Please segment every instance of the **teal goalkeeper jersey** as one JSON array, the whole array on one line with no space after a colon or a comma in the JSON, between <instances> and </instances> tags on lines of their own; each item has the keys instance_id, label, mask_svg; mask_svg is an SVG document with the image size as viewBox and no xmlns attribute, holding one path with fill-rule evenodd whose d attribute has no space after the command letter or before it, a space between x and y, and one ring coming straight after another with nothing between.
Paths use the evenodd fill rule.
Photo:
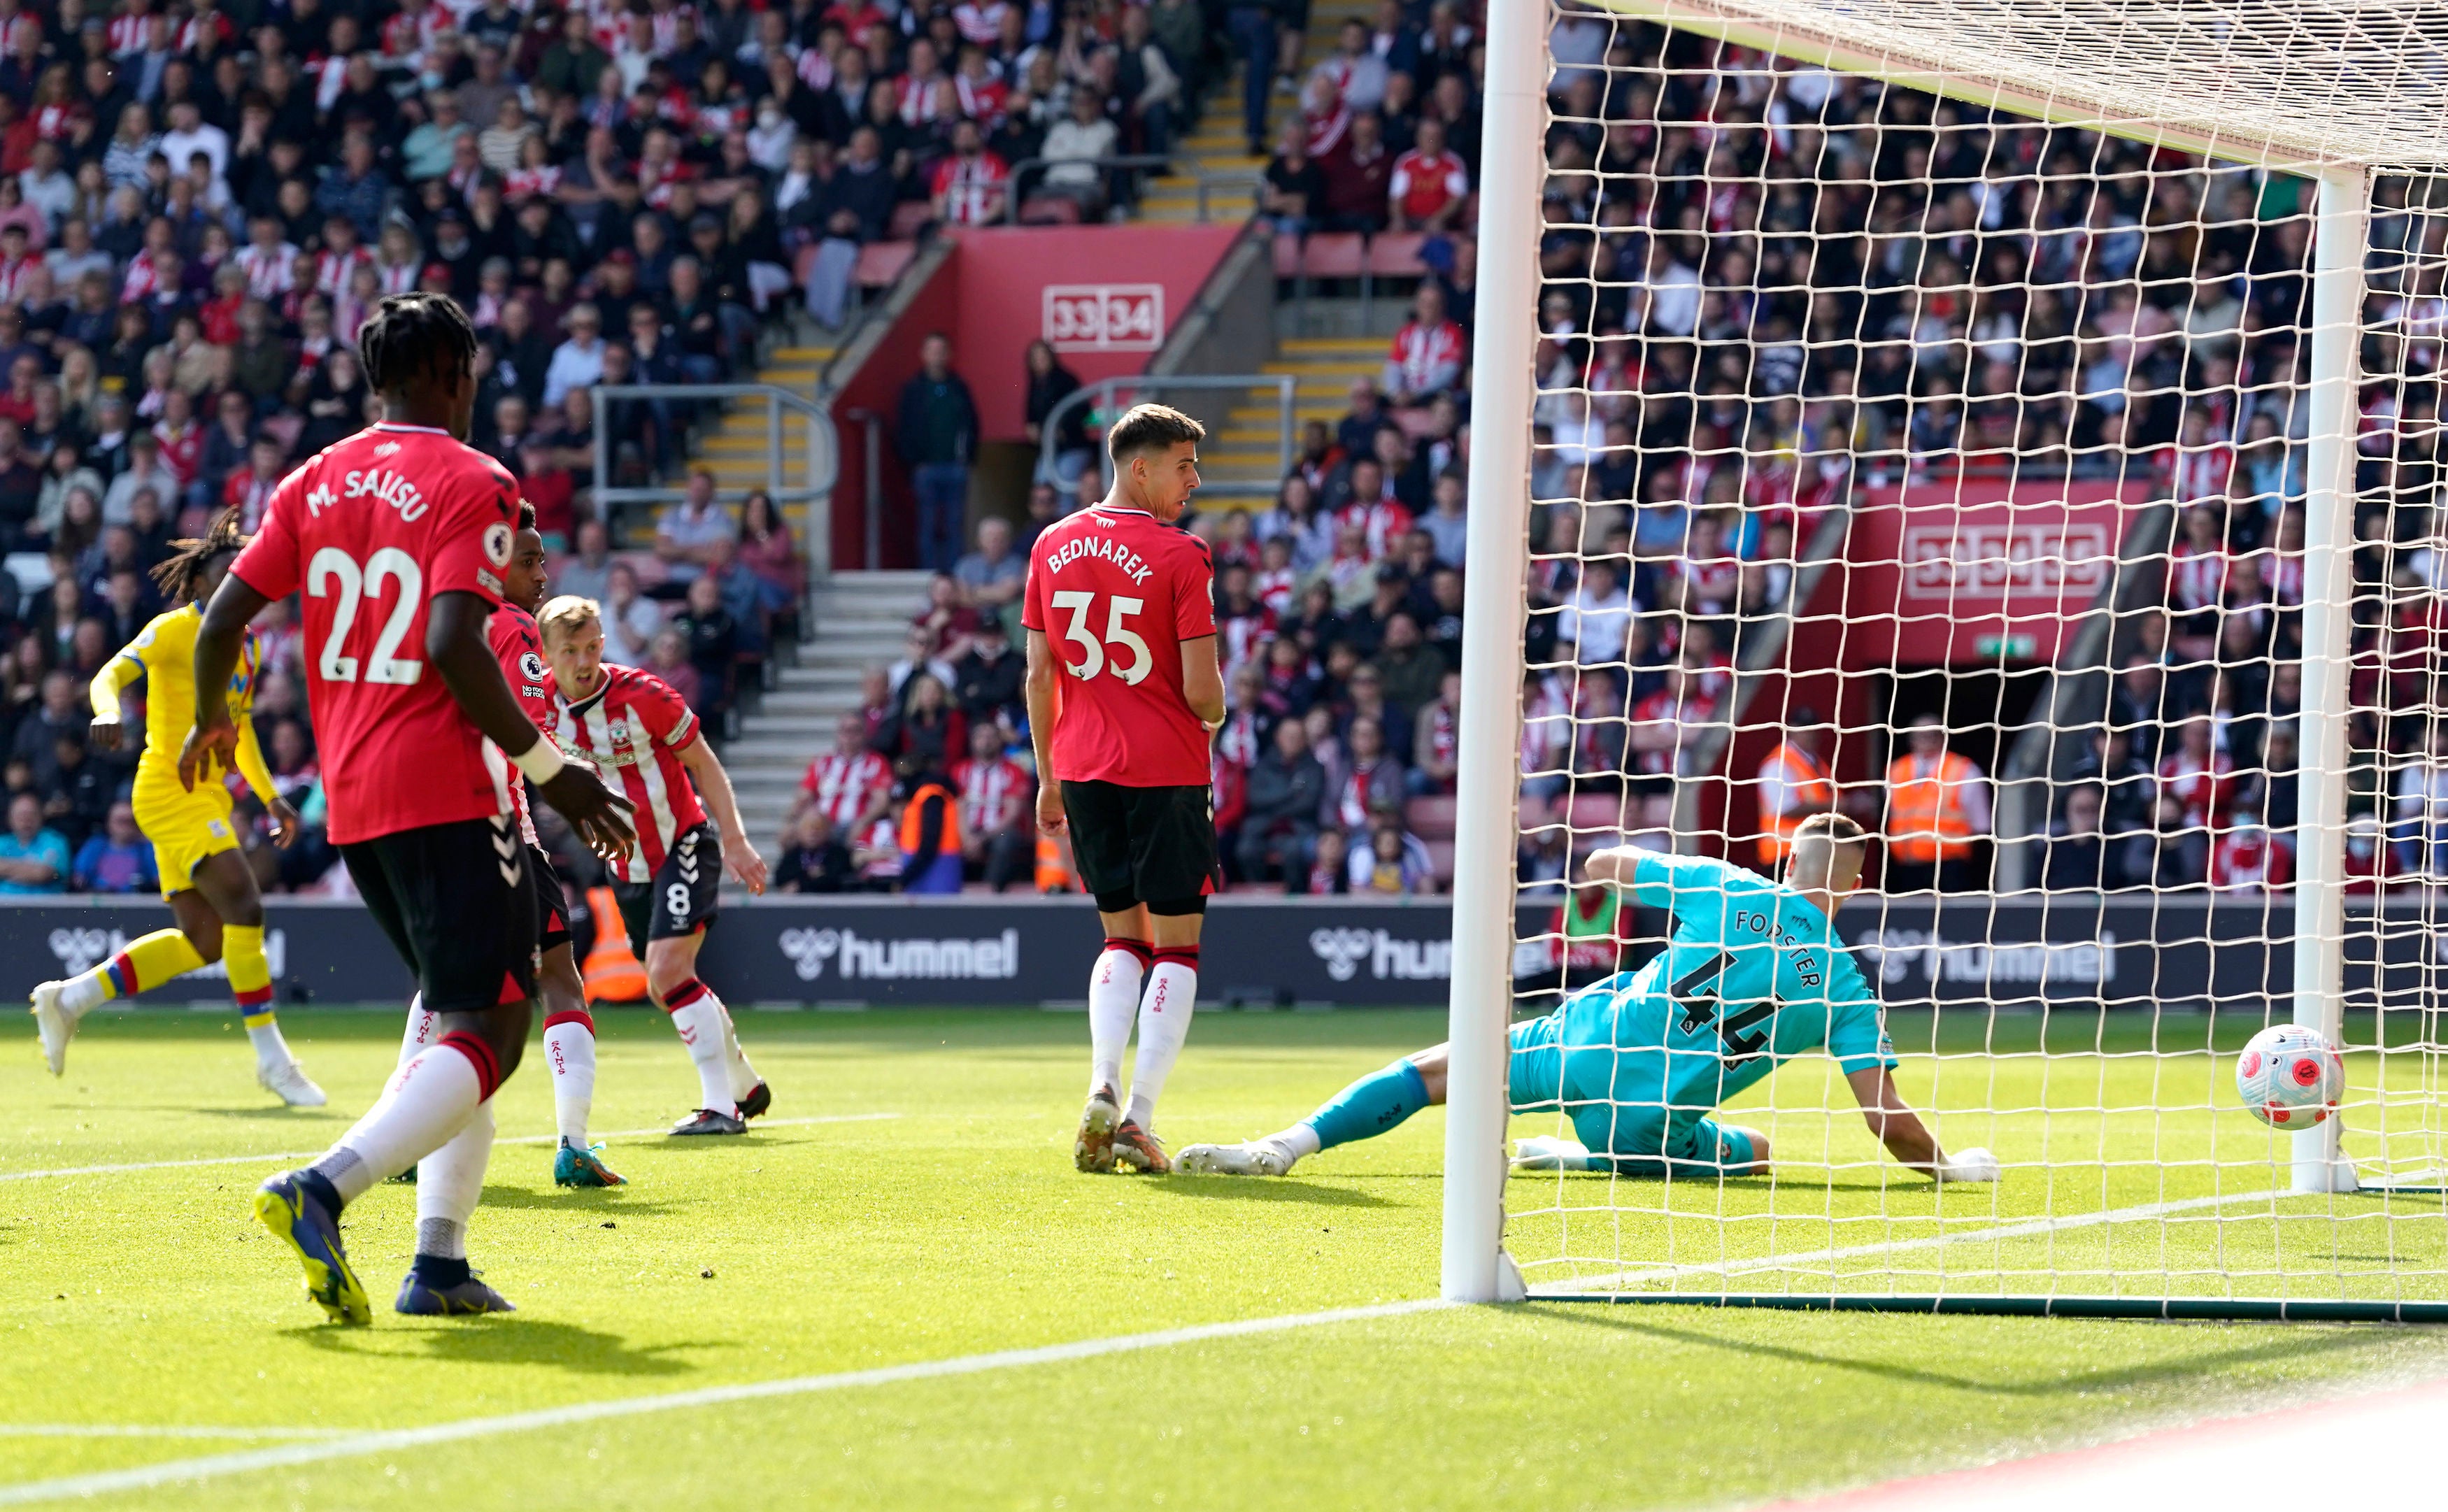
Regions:
<instances>
[{"instance_id":1,"label":"teal goalkeeper jersey","mask_svg":"<svg viewBox=\"0 0 2448 1512\"><path fill-rule=\"evenodd\" d=\"M1826 918L1801 894L1747 870L1713 858L1644 854L1638 859L1631 890L1641 903L1671 911L1673 927L1669 947L1636 972L1609 979L1572 996L1558 1012L1562 1101L1613 1104L1615 1134L1605 1143L1618 1153L1676 1151L1702 1116L1761 1081L1787 1059L1824 1049L1846 1072L1897 1063L1873 994Z\"/></svg>"}]
</instances>

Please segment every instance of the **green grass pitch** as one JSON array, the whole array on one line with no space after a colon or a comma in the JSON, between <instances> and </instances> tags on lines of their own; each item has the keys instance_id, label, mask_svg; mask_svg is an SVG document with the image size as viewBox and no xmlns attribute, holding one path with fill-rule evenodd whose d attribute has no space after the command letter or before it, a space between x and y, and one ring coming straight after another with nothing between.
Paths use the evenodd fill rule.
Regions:
<instances>
[{"instance_id":1,"label":"green grass pitch","mask_svg":"<svg viewBox=\"0 0 2448 1512\"><path fill-rule=\"evenodd\" d=\"M335 1107L313 1116L266 1107L233 1018L160 1010L91 1021L61 1082L43 1075L27 1033L0 1056L0 1506L35 1482L350 1434L1431 1296L1437 1287L1442 1115L1321 1158L1281 1183L1081 1177L1068 1164L1085 1046L1080 1019L1023 1012L740 1015L742 1039L776 1089L776 1121L737 1141L618 1139L610 1158L634 1184L613 1193L554 1190L543 1141L499 1147L471 1240L477 1265L522 1308L512 1318L414 1324L387 1311L411 1243L412 1193L385 1186L351 1210L349 1237L378 1311L372 1330L333 1329L303 1298L294 1263L249 1217L245 1195L281 1153L317 1150L375 1095L396 1054L395 1014L294 1012L284 1024ZM853 1506L934 1508L1640 1507L1737 1504L2109 1437L2210 1412L2266 1408L2368 1379L2448 1373L2448 1337L2424 1329L1806 1314L1539 1304L1405 1314L974 1373L644 1413L126 1491L86 1504L154 1508ZM1346 1080L1442 1034L1437 1013L1209 1014L1172 1081L1161 1128L1171 1141L1247 1137L1297 1118ZM695 1078L660 1015L605 1015L597 1127L648 1129L685 1111ZM1686 1204L1834 1203L1826 1182L1754 1189L1617 1189L1613 1202L1662 1210L1603 1241L1603 1258L1639 1258L1647 1224L1683 1227L1681 1255L1706 1245ZM1534 1209L1607 1203L1607 1181L1516 1185L1516 1247L1531 1259L1561 1253ZM505 1138L549 1133L549 1088L532 1064L502 1095ZM1809 1140L1800 1062L1765 1089L1795 1150ZM2038 1185L2011 1179L1977 1215L1990 1224L2040 1209ZM261 1155L236 1162L24 1178L18 1172ZM2008 1116L1978 1132L2012 1161L2037 1134ZM1827 1150L1865 1159L1859 1120L1820 1120ZM2074 1099L2125 1086L2112 1059ZM1919 1064L1916 1096L1968 1063ZM1601 1253L1585 1222L1573 1254Z\"/></svg>"}]
</instances>

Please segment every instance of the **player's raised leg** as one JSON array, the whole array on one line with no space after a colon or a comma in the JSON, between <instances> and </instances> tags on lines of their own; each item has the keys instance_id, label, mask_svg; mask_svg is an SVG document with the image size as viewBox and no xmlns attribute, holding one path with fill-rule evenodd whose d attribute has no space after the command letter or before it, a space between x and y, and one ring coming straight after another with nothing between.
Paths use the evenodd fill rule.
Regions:
<instances>
[{"instance_id":1,"label":"player's raised leg","mask_svg":"<svg viewBox=\"0 0 2448 1512\"><path fill-rule=\"evenodd\" d=\"M96 674L88 690L94 715L87 738L99 750L115 750L124 742L120 695L140 677L146 681L146 742L138 763L130 802L140 829L153 845L163 891L178 928L145 934L102 965L67 981L42 984L31 996L47 1062L55 1075L63 1073L67 1043L83 1016L103 1002L136 995L206 965L226 960L228 977L256 1055L258 1083L294 1106L322 1107L326 1095L306 1077L277 1026L259 890L239 849L231 794L225 784L186 785L178 775L178 754L194 718L193 647L202 622L202 605L250 542L239 529L236 510L224 510L201 536L183 541L152 573L174 608L156 618ZM230 756L267 811L276 845L294 845L300 833L297 814L276 788L249 725L240 726ZM232 678L218 697L241 718L251 707L258 660L243 642Z\"/></svg>"},{"instance_id":2,"label":"player's raised leg","mask_svg":"<svg viewBox=\"0 0 2448 1512\"><path fill-rule=\"evenodd\" d=\"M1283 1176L1298 1161L1321 1150L1388 1133L1423 1108L1444 1102L1446 1080L1446 1047L1441 1044L1406 1057L1352 1082L1303 1120L1274 1134L1241 1144L1195 1144L1184 1148L1176 1158L1178 1170L1194 1174Z\"/></svg>"}]
</instances>

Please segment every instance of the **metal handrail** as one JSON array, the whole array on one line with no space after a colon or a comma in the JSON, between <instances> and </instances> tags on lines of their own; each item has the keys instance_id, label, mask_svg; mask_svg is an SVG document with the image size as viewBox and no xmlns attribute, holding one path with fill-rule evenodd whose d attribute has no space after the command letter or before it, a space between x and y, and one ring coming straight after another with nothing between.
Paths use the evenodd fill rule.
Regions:
<instances>
[{"instance_id":1,"label":"metal handrail","mask_svg":"<svg viewBox=\"0 0 2448 1512\"><path fill-rule=\"evenodd\" d=\"M1278 479L1291 472L1296 450L1296 377L1291 374L1116 375L1084 385L1056 403L1041 423L1040 475L1049 475L1054 469L1061 420L1072 411L1100 400L1109 408L1115 393L1125 389L1138 392L1156 390L1242 391L1271 386L1276 389L1279 413ZM1097 450L1100 479L1111 486L1110 458L1101 447Z\"/></svg>"},{"instance_id":2,"label":"metal handrail","mask_svg":"<svg viewBox=\"0 0 2448 1512\"><path fill-rule=\"evenodd\" d=\"M1209 219L1210 185L1214 183L1255 185L1260 176L1245 170L1212 172L1195 159L1170 154L1118 154L1093 160L1030 157L1009 164L1009 181L1004 185L1004 205L1001 219L1005 224L1017 224L1023 199L1018 187L1024 171L1061 165L1091 166L1101 169L1161 167L1176 172L1185 169L1196 183L1197 220L1204 224Z\"/></svg>"},{"instance_id":3,"label":"metal handrail","mask_svg":"<svg viewBox=\"0 0 2448 1512\"><path fill-rule=\"evenodd\" d=\"M612 437L606 408L607 402L667 400L697 402L743 398L762 399L766 406L766 491L776 506L799 502L808 506L805 549L812 577L820 578L832 572L831 501L838 479L839 445L834 420L825 408L798 392L767 383L593 385L589 392L595 405L593 492L599 507L628 504L668 504L685 499L685 489L665 487L618 488L610 486ZM804 485L789 487L783 459L782 414L786 410L805 422L807 446Z\"/></svg>"}]
</instances>

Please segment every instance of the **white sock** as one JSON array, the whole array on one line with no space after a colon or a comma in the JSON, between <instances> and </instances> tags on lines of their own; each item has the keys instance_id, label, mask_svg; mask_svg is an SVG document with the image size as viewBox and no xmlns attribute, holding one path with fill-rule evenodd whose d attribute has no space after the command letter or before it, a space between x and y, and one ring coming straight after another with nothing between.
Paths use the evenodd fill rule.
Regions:
<instances>
[{"instance_id":1,"label":"white sock","mask_svg":"<svg viewBox=\"0 0 2448 1512\"><path fill-rule=\"evenodd\" d=\"M1088 998L1092 1041L1092 1071L1090 1093L1119 1085L1120 1061L1138 1013L1143 976L1142 955L1118 947L1109 941L1092 968Z\"/></svg>"},{"instance_id":2,"label":"white sock","mask_svg":"<svg viewBox=\"0 0 2448 1512\"><path fill-rule=\"evenodd\" d=\"M1194 1009L1197 979L1195 947L1185 960L1160 950L1149 976L1149 985L1138 1015L1138 1043L1126 1118L1152 1133L1154 1108L1169 1073L1184 1046Z\"/></svg>"},{"instance_id":3,"label":"white sock","mask_svg":"<svg viewBox=\"0 0 2448 1512\"><path fill-rule=\"evenodd\" d=\"M674 992L673 999L667 999L667 1015L696 1065L701 1083L701 1108L736 1117L736 1102L732 1094L730 1069L724 1046L725 1015L720 1001L694 978Z\"/></svg>"},{"instance_id":4,"label":"white sock","mask_svg":"<svg viewBox=\"0 0 2448 1512\"><path fill-rule=\"evenodd\" d=\"M481 1103L482 1088L474 1065L455 1046L438 1044L423 1050L395 1072L379 1101L340 1139L332 1154L314 1167L332 1180L344 1202L351 1201L373 1185L408 1168L458 1134ZM332 1159L342 1153L352 1158L348 1163Z\"/></svg>"},{"instance_id":5,"label":"white sock","mask_svg":"<svg viewBox=\"0 0 2448 1512\"><path fill-rule=\"evenodd\" d=\"M294 1053L287 1045L277 1022L247 1026L246 1031L261 1070L277 1071L295 1061Z\"/></svg>"},{"instance_id":6,"label":"white sock","mask_svg":"<svg viewBox=\"0 0 2448 1512\"><path fill-rule=\"evenodd\" d=\"M105 982L106 964L75 976L66 983L59 1001L61 1009L73 1019L79 1017L108 999Z\"/></svg>"},{"instance_id":7,"label":"white sock","mask_svg":"<svg viewBox=\"0 0 2448 1512\"><path fill-rule=\"evenodd\" d=\"M583 1021L570 1020L546 1026L543 1036L545 1057L551 1072L557 1130L561 1139L583 1150L588 1147L587 1131L596 1079L596 1046L593 1029Z\"/></svg>"},{"instance_id":8,"label":"white sock","mask_svg":"<svg viewBox=\"0 0 2448 1512\"><path fill-rule=\"evenodd\" d=\"M409 1007L399 1063L404 1065L424 1048L437 1042L442 1032L439 1024L439 1014L426 1009L420 992L412 996Z\"/></svg>"},{"instance_id":9,"label":"white sock","mask_svg":"<svg viewBox=\"0 0 2448 1512\"><path fill-rule=\"evenodd\" d=\"M730 1091L735 1102L744 1099L755 1089L760 1080L739 1045L735 1024L726 1007L722 1006L723 1044ZM717 1004L709 989L708 999Z\"/></svg>"},{"instance_id":10,"label":"white sock","mask_svg":"<svg viewBox=\"0 0 2448 1512\"><path fill-rule=\"evenodd\" d=\"M450 1259L465 1259L467 1228L481 1196L484 1177L496 1130L489 1100L479 1105L455 1136L418 1161L417 1202L418 1218L416 1254Z\"/></svg>"},{"instance_id":11,"label":"white sock","mask_svg":"<svg viewBox=\"0 0 2448 1512\"><path fill-rule=\"evenodd\" d=\"M1257 1142L1278 1146L1293 1160L1316 1154L1323 1145L1317 1131L1306 1122L1300 1122Z\"/></svg>"}]
</instances>

